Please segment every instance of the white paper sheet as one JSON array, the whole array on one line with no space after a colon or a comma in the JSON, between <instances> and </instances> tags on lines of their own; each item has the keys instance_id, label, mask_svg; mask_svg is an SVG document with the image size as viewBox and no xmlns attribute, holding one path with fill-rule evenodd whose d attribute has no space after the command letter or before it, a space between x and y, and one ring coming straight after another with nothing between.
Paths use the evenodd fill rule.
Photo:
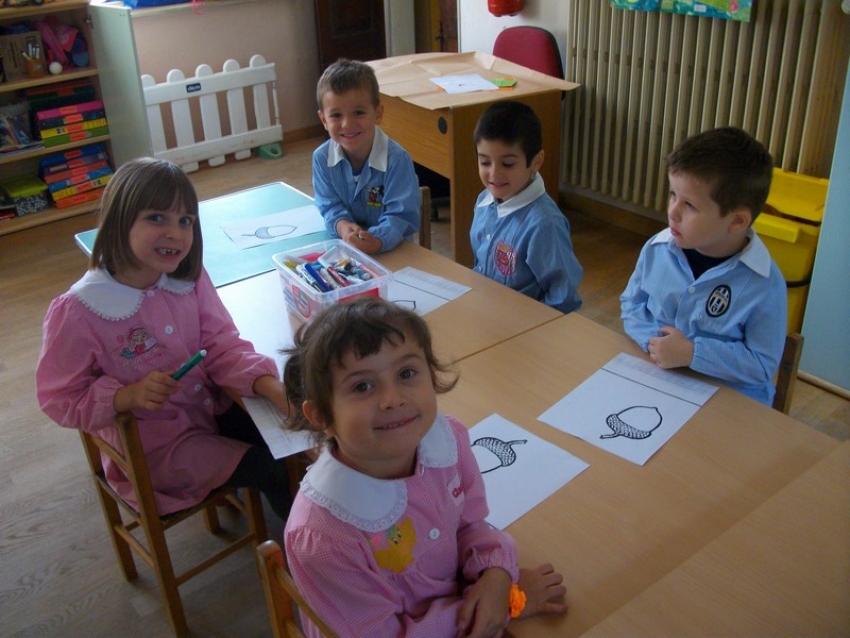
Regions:
<instances>
[{"instance_id":1,"label":"white paper sheet","mask_svg":"<svg viewBox=\"0 0 850 638\"><path fill-rule=\"evenodd\" d=\"M717 387L677 372L661 369L650 362L626 354L620 353L566 396L543 413L539 420L637 464L642 465L670 439L715 391Z\"/></svg>"},{"instance_id":2,"label":"white paper sheet","mask_svg":"<svg viewBox=\"0 0 850 638\"><path fill-rule=\"evenodd\" d=\"M411 267L405 267L394 272L392 280L388 285L388 299L396 303L414 310L421 316L468 292L471 288L421 270Z\"/></svg>"},{"instance_id":3,"label":"white paper sheet","mask_svg":"<svg viewBox=\"0 0 850 638\"><path fill-rule=\"evenodd\" d=\"M282 416L270 402L260 397L244 397L243 402L247 411L253 420L269 447L275 459L282 458L315 447L315 443L308 432L294 432L284 429Z\"/></svg>"},{"instance_id":4,"label":"white paper sheet","mask_svg":"<svg viewBox=\"0 0 850 638\"><path fill-rule=\"evenodd\" d=\"M495 414L483 420L470 429L470 441L484 479L490 512L487 521L496 528L503 529L521 517L587 468L588 464L558 447L536 436L499 415Z\"/></svg>"},{"instance_id":5,"label":"white paper sheet","mask_svg":"<svg viewBox=\"0 0 850 638\"><path fill-rule=\"evenodd\" d=\"M430 78L430 81L436 84L442 88L448 93L453 94L474 92L479 91L498 90L497 86L480 75L473 72L473 74L454 75Z\"/></svg>"},{"instance_id":6,"label":"white paper sheet","mask_svg":"<svg viewBox=\"0 0 850 638\"><path fill-rule=\"evenodd\" d=\"M222 230L227 234L240 249L244 249L275 242L325 230L324 222L316 206L309 205L263 216L244 219L222 226Z\"/></svg>"}]
</instances>

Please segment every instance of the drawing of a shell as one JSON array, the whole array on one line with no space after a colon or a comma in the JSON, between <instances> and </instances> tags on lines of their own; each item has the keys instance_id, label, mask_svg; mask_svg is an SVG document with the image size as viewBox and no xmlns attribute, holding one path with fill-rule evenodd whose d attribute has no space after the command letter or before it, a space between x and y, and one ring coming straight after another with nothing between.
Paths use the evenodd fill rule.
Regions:
<instances>
[{"instance_id":1,"label":"drawing of a shell","mask_svg":"<svg viewBox=\"0 0 850 638\"><path fill-rule=\"evenodd\" d=\"M599 436L603 439L614 438L618 436L623 436L630 439L644 439L650 436L655 429L661 425L662 415L656 407L644 406L632 406L616 414L609 415L606 419L606 423L613 433Z\"/></svg>"},{"instance_id":2,"label":"drawing of a shell","mask_svg":"<svg viewBox=\"0 0 850 638\"><path fill-rule=\"evenodd\" d=\"M511 466L516 460L516 454L512 447L514 445L519 445L527 443L527 440L517 440L507 442L494 437L482 437L472 443L474 453L482 474L503 467Z\"/></svg>"}]
</instances>

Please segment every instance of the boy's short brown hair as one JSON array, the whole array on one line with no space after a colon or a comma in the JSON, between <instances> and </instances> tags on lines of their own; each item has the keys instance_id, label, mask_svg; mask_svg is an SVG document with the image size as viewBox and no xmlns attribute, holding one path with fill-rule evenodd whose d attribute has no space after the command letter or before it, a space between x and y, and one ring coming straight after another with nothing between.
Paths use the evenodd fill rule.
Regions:
<instances>
[{"instance_id":1,"label":"boy's short brown hair","mask_svg":"<svg viewBox=\"0 0 850 638\"><path fill-rule=\"evenodd\" d=\"M379 85L374 70L367 64L359 61L342 58L326 68L322 74L317 84L317 101L319 110L323 110L323 100L325 93L330 92L339 95L352 90L361 89L369 92L373 107L377 107L380 102Z\"/></svg>"},{"instance_id":2,"label":"boy's short brown hair","mask_svg":"<svg viewBox=\"0 0 850 638\"><path fill-rule=\"evenodd\" d=\"M724 127L703 132L688 138L672 151L665 160L668 173L684 173L709 182L711 186L711 197L719 206L722 217L742 206L750 210L753 222L764 207L770 188L773 170L773 160L764 146L743 130L731 127Z\"/></svg>"}]
</instances>

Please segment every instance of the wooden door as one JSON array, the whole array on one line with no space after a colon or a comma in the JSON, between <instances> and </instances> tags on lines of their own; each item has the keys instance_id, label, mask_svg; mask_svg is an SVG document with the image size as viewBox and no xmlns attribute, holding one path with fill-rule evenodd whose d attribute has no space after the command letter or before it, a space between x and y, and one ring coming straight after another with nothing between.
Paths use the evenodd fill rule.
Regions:
<instances>
[{"instance_id":1,"label":"wooden door","mask_svg":"<svg viewBox=\"0 0 850 638\"><path fill-rule=\"evenodd\" d=\"M439 30L440 51L447 52L458 52L457 13L457 0L438 0L439 16Z\"/></svg>"},{"instance_id":2,"label":"wooden door","mask_svg":"<svg viewBox=\"0 0 850 638\"><path fill-rule=\"evenodd\" d=\"M315 0L315 6L320 66L322 70L340 58L368 61L386 57L386 45L383 0Z\"/></svg>"}]
</instances>

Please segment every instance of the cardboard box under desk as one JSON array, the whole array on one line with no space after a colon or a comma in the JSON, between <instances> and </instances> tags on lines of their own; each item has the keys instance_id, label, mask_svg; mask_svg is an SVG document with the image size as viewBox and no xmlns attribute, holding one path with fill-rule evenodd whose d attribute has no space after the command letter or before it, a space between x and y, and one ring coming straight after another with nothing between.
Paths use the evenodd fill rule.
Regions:
<instances>
[{"instance_id":1,"label":"cardboard box under desk","mask_svg":"<svg viewBox=\"0 0 850 638\"><path fill-rule=\"evenodd\" d=\"M4 73L6 81L19 80L27 78L25 59L22 54L27 52L29 46L38 47L42 58L44 57L44 50L40 33L37 30L23 33L0 36L0 54L2 58Z\"/></svg>"}]
</instances>

